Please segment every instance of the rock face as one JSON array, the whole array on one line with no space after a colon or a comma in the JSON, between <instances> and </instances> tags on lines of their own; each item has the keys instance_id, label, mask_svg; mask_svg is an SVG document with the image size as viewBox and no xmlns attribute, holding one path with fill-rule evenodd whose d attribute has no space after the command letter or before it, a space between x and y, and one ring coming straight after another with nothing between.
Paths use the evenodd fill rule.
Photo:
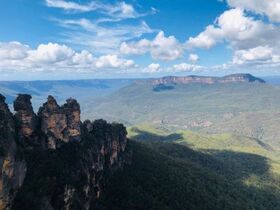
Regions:
<instances>
[{"instance_id":1,"label":"rock face","mask_svg":"<svg viewBox=\"0 0 280 210\"><path fill-rule=\"evenodd\" d=\"M80 141L81 137L80 126L80 107L76 100L72 99L68 99L66 104L61 107L57 104L56 100L51 96L49 96L47 102L43 104L39 111L38 115L41 122L41 130L46 137L47 147L53 149L59 146L61 142Z\"/></svg>"},{"instance_id":2,"label":"rock face","mask_svg":"<svg viewBox=\"0 0 280 210\"><path fill-rule=\"evenodd\" d=\"M152 80L152 84L154 85L171 84L190 84L194 83L207 84L226 83L238 83L242 82L242 83L246 82L265 83L265 81L259 78L255 77L250 74L233 74L228 76L220 77L216 77L198 76L194 76L178 77L170 76Z\"/></svg>"},{"instance_id":3,"label":"rock face","mask_svg":"<svg viewBox=\"0 0 280 210\"><path fill-rule=\"evenodd\" d=\"M126 137L127 133L125 127L120 124L109 124L103 120L99 120L92 122L87 120L82 124L80 120L80 107L78 103L75 99L68 99L64 105L59 106L53 97L49 96L47 100L39 110L38 115L34 113L31 102L31 96L27 95L19 95L14 103L15 115L10 112L4 97L0 94L0 166L2 170L0 180L0 210L5 209L70 209L98 209L99 199L102 195L102 191L107 187L107 180L114 171L123 168L125 164L129 164L131 154Z\"/></svg>"},{"instance_id":4,"label":"rock face","mask_svg":"<svg viewBox=\"0 0 280 210\"><path fill-rule=\"evenodd\" d=\"M62 105L64 106L62 107L66 115L67 122L66 137L70 141L80 141L81 139L80 134L81 136L81 132L80 125L81 127L80 118L81 111L80 110L80 106L76 100L74 99L68 99L66 104Z\"/></svg>"},{"instance_id":5,"label":"rock face","mask_svg":"<svg viewBox=\"0 0 280 210\"><path fill-rule=\"evenodd\" d=\"M0 209L10 209L13 201L18 190L22 185L25 177L26 171L26 164L21 155L18 147L16 143L16 133L15 122L13 116L5 102L5 98L0 93L0 166L1 170L0 179ZM28 128L24 134L25 135L30 134L30 130ZM19 130L20 134L22 134L23 130Z\"/></svg>"},{"instance_id":6,"label":"rock face","mask_svg":"<svg viewBox=\"0 0 280 210\"><path fill-rule=\"evenodd\" d=\"M37 134L38 118L34 112L33 109L31 102L31 96L26 94L19 94L17 98L14 102L14 110L16 111L15 118L16 118L19 132L19 138L22 143L27 143L32 145L37 144L39 143Z\"/></svg>"}]
</instances>

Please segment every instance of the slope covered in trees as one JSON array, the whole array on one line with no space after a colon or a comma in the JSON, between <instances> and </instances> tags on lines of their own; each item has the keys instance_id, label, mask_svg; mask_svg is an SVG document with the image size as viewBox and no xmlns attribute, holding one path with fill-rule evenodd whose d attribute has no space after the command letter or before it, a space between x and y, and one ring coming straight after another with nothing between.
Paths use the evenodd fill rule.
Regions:
<instances>
[{"instance_id":1,"label":"slope covered in trees","mask_svg":"<svg viewBox=\"0 0 280 210\"><path fill-rule=\"evenodd\" d=\"M133 153L132 164L125 169L114 175L110 182L110 187L106 190L102 201L104 209L120 210L127 209L133 210L150 209L158 210L167 209L237 209L280 209L280 191L277 186L280 179L271 174L267 158L257 155L246 153L227 151L212 151L212 154L207 154L189 149L188 147L172 143L165 143L159 142L149 143L131 142L133 149ZM261 180L261 184L257 184L256 180L255 185L247 183L246 180L253 178Z\"/></svg>"}]
</instances>

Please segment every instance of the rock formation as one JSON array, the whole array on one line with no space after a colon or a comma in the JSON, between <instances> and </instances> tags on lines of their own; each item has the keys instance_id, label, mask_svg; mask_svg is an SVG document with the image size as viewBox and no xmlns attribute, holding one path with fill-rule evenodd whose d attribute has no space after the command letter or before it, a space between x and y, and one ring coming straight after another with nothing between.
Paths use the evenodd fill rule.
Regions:
<instances>
[{"instance_id":1,"label":"rock formation","mask_svg":"<svg viewBox=\"0 0 280 210\"><path fill-rule=\"evenodd\" d=\"M80 107L78 103L75 99L68 99L64 105L59 106L53 96L49 96L47 100L39 110L38 115L35 114L32 107L30 95L20 94L14 102L15 116L10 112L4 97L0 94L0 166L2 170L0 180L0 210L5 209L93 209L98 206L98 200L106 186L107 180L114 171L121 168L126 164L130 162L130 151L127 146L126 130L124 126L120 124L109 124L103 120L99 120L92 122L88 120L83 123L80 120Z\"/></svg>"},{"instance_id":2,"label":"rock formation","mask_svg":"<svg viewBox=\"0 0 280 210\"><path fill-rule=\"evenodd\" d=\"M54 149L61 144L59 142L80 141L80 133L81 135L80 128L80 107L76 100L72 99L68 99L66 104L61 107L57 104L56 100L51 96L49 96L47 102L43 104L43 105L39 110L38 116L39 116L41 123L41 130L46 137L47 147Z\"/></svg>"},{"instance_id":3,"label":"rock formation","mask_svg":"<svg viewBox=\"0 0 280 210\"><path fill-rule=\"evenodd\" d=\"M63 109L66 115L67 123L66 138L68 138L70 142L71 141L79 141L81 140L80 136L81 132L80 125L80 116L81 112L80 110L80 106L76 100L74 99L68 99L66 104L63 105Z\"/></svg>"},{"instance_id":4,"label":"rock formation","mask_svg":"<svg viewBox=\"0 0 280 210\"><path fill-rule=\"evenodd\" d=\"M15 122L13 116L5 102L5 97L0 94L0 166L1 170L0 177L0 209L10 209L13 201L18 190L22 185L25 177L26 171L26 164L21 155L18 147L16 143L16 133ZM30 134L30 130L25 128L21 127L20 134L24 131L24 135ZM26 126L27 122L24 122L24 126Z\"/></svg>"},{"instance_id":5,"label":"rock formation","mask_svg":"<svg viewBox=\"0 0 280 210\"><path fill-rule=\"evenodd\" d=\"M180 77L170 76L152 80L152 84L154 85L169 84L190 84L194 83L207 84L226 83L240 83L248 82L265 83L265 81L259 78L255 77L250 74L233 74L228 76L220 77L194 76L190 76Z\"/></svg>"},{"instance_id":6,"label":"rock formation","mask_svg":"<svg viewBox=\"0 0 280 210\"><path fill-rule=\"evenodd\" d=\"M37 128L38 124L38 118L34 112L33 109L31 102L31 96L26 94L19 94L15 101L14 102L14 109L16 112L15 117L17 121L18 129L19 133L19 139L21 143L26 143L32 145L38 144Z\"/></svg>"}]
</instances>

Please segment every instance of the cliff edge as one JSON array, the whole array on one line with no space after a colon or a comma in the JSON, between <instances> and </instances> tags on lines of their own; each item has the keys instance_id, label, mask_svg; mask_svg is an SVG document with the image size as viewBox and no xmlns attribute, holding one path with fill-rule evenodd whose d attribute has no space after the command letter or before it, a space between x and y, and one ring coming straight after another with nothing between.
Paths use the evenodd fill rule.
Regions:
<instances>
[{"instance_id":1,"label":"cliff edge","mask_svg":"<svg viewBox=\"0 0 280 210\"><path fill-rule=\"evenodd\" d=\"M64 105L59 106L54 97L49 96L47 100L39 110L38 114L34 113L31 101L31 96L26 94L19 94L14 103L15 114L11 113L5 101L5 97L0 94L0 165L1 169L0 184L0 209L43 209L47 210L58 209L93 209L98 207L98 201L107 183L107 179L115 170L120 169L130 162L130 151L128 145L126 128L122 125L116 123L110 124L103 120L97 120L93 122L88 120L84 122L80 122L80 107L78 102L74 99L68 99Z\"/></svg>"},{"instance_id":2,"label":"cliff edge","mask_svg":"<svg viewBox=\"0 0 280 210\"><path fill-rule=\"evenodd\" d=\"M241 74L235 74L229 75L222 77L201 76L182 76L184 77L169 76L157 79L154 79L151 81L153 85L176 84L190 84L194 83L205 84L215 84L220 83L224 84L229 83L266 83L263 79L252 76L254 75L248 74L243 74L239 73Z\"/></svg>"}]
</instances>

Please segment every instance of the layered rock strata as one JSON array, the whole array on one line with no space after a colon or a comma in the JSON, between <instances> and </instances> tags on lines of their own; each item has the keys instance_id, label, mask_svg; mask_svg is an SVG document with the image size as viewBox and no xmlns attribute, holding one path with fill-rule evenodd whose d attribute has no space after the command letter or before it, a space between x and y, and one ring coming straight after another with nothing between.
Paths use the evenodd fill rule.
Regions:
<instances>
[{"instance_id":1,"label":"layered rock strata","mask_svg":"<svg viewBox=\"0 0 280 210\"><path fill-rule=\"evenodd\" d=\"M223 83L221 84L230 83L257 83L265 83L265 81L250 74L231 74L233 75L229 75L222 77L201 76L182 76L184 77L169 76L157 79L152 80L152 84L154 85L169 84L191 84L195 83L204 84L212 84Z\"/></svg>"}]
</instances>

